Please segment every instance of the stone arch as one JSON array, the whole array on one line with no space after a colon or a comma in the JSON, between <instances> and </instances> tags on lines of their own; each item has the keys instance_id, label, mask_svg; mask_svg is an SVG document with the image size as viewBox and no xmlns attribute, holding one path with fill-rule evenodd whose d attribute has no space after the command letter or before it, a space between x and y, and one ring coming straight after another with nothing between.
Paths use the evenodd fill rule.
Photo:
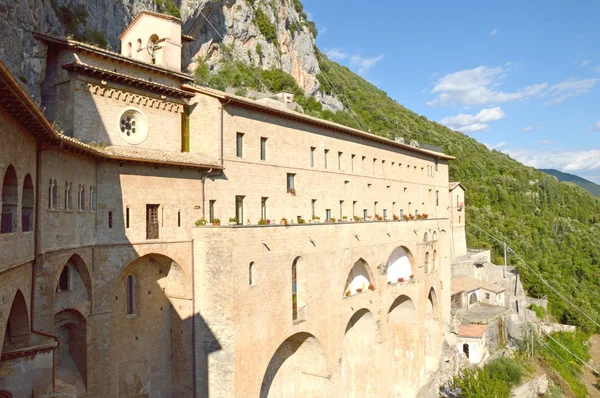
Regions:
<instances>
[{"instance_id":1,"label":"stone arch","mask_svg":"<svg viewBox=\"0 0 600 398\"><path fill-rule=\"evenodd\" d=\"M1 226L0 233L9 233L17 231L18 194L18 184L17 175L15 169L12 165L9 165L4 176L2 188L2 205Z\"/></svg>"},{"instance_id":2,"label":"stone arch","mask_svg":"<svg viewBox=\"0 0 600 398\"><path fill-rule=\"evenodd\" d=\"M24 296L20 290L17 290L13 299L6 327L2 349L2 354L13 349L29 343L30 339L29 314L27 304Z\"/></svg>"},{"instance_id":3,"label":"stone arch","mask_svg":"<svg viewBox=\"0 0 600 398\"><path fill-rule=\"evenodd\" d=\"M73 309L65 309L55 314L54 318L55 334L59 340L59 344L56 357L56 365L57 379L64 383L72 386L77 390L78 395L85 394L87 387L87 370L88 368L87 355L88 340L87 335L87 320L83 314Z\"/></svg>"},{"instance_id":4,"label":"stone arch","mask_svg":"<svg viewBox=\"0 0 600 398\"><path fill-rule=\"evenodd\" d=\"M73 254L61 268L57 268L54 281L55 301L55 305L64 302L72 302L74 308L79 302L92 300L92 282L88 267L82 258L77 254ZM66 291L60 290L61 276L66 269L69 279L68 283L69 287ZM57 297L56 293L67 293Z\"/></svg>"},{"instance_id":5,"label":"stone arch","mask_svg":"<svg viewBox=\"0 0 600 398\"><path fill-rule=\"evenodd\" d=\"M344 296L351 296L359 293L368 291L372 283L371 281L373 280L369 265L364 259L361 258L355 262L349 273L345 284L344 291Z\"/></svg>"},{"instance_id":6,"label":"stone arch","mask_svg":"<svg viewBox=\"0 0 600 398\"><path fill-rule=\"evenodd\" d=\"M425 352L425 369L429 372L435 372L439 367L439 357L441 350L441 343L439 339L440 332L439 321L439 305L436 292L433 287L429 291L426 303L425 315L424 334L425 342L424 346Z\"/></svg>"},{"instance_id":7,"label":"stone arch","mask_svg":"<svg viewBox=\"0 0 600 398\"><path fill-rule=\"evenodd\" d=\"M110 329L110 353L112 363L123 364L123 372L118 373L119 396L126 396L145 393L151 396L179 396L190 390L193 378L191 366L192 354L188 348L192 345L191 326L193 319L190 296L191 282L181 265L166 255L155 253L149 253L134 259L122 269L121 273L115 278L111 300ZM129 276L135 276L135 311L128 314L127 281Z\"/></svg>"},{"instance_id":8,"label":"stone arch","mask_svg":"<svg viewBox=\"0 0 600 398\"><path fill-rule=\"evenodd\" d=\"M32 179L30 174L28 173L25 177L23 184L22 197L22 204L21 217L22 231L25 232L32 231L33 229L34 200L34 189Z\"/></svg>"},{"instance_id":9,"label":"stone arch","mask_svg":"<svg viewBox=\"0 0 600 398\"><path fill-rule=\"evenodd\" d=\"M418 324L418 318L416 308L412 300L408 296L400 295L392 304L388 312L389 337L387 350L390 354L391 363L388 363L388 385L392 386L392 396L417 396L418 387L420 383L419 379L421 370L423 363L423 351L420 339Z\"/></svg>"},{"instance_id":10,"label":"stone arch","mask_svg":"<svg viewBox=\"0 0 600 398\"><path fill-rule=\"evenodd\" d=\"M400 246L393 250L388 259L387 264L387 277L388 283L393 283L397 282L399 278L403 278L406 280L410 279L410 275L413 275L412 265L414 264L414 259L412 254L409 249L403 246Z\"/></svg>"},{"instance_id":11,"label":"stone arch","mask_svg":"<svg viewBox=\"0 0 600 398\"><path fill-rule=\"evenodd\" d=\"M341 365L342 391L340 396L349 397L376 397L385 395L381 387L382 383L381 376L382 363L381 358L381 348L378 324L374 315L368 309L359 309L351 318L346 326L342 348Z\"/></svg>"},{"instance_id":12,"label":"stone arch","mask_svg":"<svg viewBox=\"0 0 600 398\"><path fill-rule=\"evenodd\" d=\"M428 232L425 232L424 235L423 242L426 242L424 243L428 242Z\"/></svg>"},{"instance_id":13,"label":"stone arch","mask_svg":"<svg viewBox=\"0 0 600 398\"><path fill-rule=\"evenodd\" d=\"M301 332L291 336L280 345L272 357L265 371L260 390L259 398L283 398L306 397L326 397L329 376L326 355L321 343L313 334Z\"/></svg>"},{"instance_id":14,"label":"stone arch","mask_svg":"<svg viewBox=\"0 0 600 398\"><path fill-rule=\"evenodd\" d=\"M437 233L435 230L432 234L432 240L434 243L437 239Z\"/></svg>"},{"instance_id":15,"label":"stone arch","mask_svg":"<svg viewBox=\"0 0 600 398\"><path fill-rule=\"evenodd\" d=\"M8 392L9 391L0 391L0 398L13 398L13 395Z\"/></svg>"},{"instance_id":16,"label":"stone arch","mask_svg":"<svg viewBox=\"0 0 600 398\"><path fill-rule=\"evenodd\" d=\"M478 296L477 292L473 292L469 294L469 306L472 305L476 304L478 301Z\"/></svg>"}]
</instances>

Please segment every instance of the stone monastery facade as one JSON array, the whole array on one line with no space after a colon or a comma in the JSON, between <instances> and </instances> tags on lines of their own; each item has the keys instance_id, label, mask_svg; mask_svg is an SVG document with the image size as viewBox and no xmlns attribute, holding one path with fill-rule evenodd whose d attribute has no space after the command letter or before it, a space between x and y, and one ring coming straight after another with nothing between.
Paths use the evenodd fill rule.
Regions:
<instances>
[{"instance_id":1,"label":"stone monastery facade","mask_svg":"<svg viewBox=\"0 0 600 398\"><path fill-rule=\"evenodd\" d=\"M0 397L62 396L85 397L417 397L430 386L441 363L442 335L450 320L450 258L464 253L464 189L448 182L449 155L400 143L276 106L193 85L191 76L181 72L181 49L192 38L181 35L181 20L143 11L123 33L121 54L70 40L35 34L48 48L48 61L42 86L41 111L0 62L0 164L2 220L0 246Z\"/></svg>"}]
</instances>

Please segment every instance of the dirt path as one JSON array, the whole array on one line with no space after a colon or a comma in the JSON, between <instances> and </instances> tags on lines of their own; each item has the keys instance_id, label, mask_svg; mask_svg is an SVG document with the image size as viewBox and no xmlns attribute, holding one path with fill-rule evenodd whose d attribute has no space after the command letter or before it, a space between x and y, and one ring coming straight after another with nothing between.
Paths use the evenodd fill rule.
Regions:
<instances>
[{"instance_id":1,"label":"dirt path","mask_svg":"<svg viewBox=\"0 0 600 398\"><path fill-rule=\"evenodd\" d=\"M588 390L589 396L592 398L600 398L600 389L596 386L600 379L596 376L592 370L587 367L584 367L584 374L583 381L586 386ZM592 368L600 370L600 335L594 335L589 339L591 359L588 363Z\"/></svg>"}]
</instances>

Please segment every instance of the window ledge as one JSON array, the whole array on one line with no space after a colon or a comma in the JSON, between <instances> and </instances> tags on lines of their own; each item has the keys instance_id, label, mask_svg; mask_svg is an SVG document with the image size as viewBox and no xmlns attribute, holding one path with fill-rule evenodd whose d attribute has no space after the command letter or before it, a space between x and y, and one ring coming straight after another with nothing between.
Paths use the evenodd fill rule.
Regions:
<instances>
[{"instance_id":1,"label":"window ledge","mask_svg":"<svg viewBox=\"0 0 600 398\"><path fill-rule=\"evenodd\" d=\"M58 213L61 211L58 209L47 209L47 212L54 213Z\"/></svg>"},{"instance_id":2,"label":"window ledge","mask_svg":"<svg viewBox=\"0 0 600 398\"><path fill-rule=\"evenodd\" d=\"M134 313L132 314L128 314L126 315L126 319L134 319L138 318L138 314Z\"/></svg>"}]
</instances>

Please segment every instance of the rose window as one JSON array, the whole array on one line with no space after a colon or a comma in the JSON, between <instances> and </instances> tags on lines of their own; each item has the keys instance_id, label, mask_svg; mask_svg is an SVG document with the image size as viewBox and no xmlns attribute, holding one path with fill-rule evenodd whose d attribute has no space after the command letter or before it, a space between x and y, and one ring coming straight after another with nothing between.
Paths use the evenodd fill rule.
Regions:
<instances>
[{"instance_id":1,"label":"rose window","mask_svg":"<svg viewBox=\"0 0 600 398\"><path fill-rule=\"evenodd\" d=\"M128 109L120 115L119 124L119 131L122 138L127 142L131 144L140 144L147 138L148 132L147 122L144 115L138 109Z\"/></svg>"}]
</instances>

